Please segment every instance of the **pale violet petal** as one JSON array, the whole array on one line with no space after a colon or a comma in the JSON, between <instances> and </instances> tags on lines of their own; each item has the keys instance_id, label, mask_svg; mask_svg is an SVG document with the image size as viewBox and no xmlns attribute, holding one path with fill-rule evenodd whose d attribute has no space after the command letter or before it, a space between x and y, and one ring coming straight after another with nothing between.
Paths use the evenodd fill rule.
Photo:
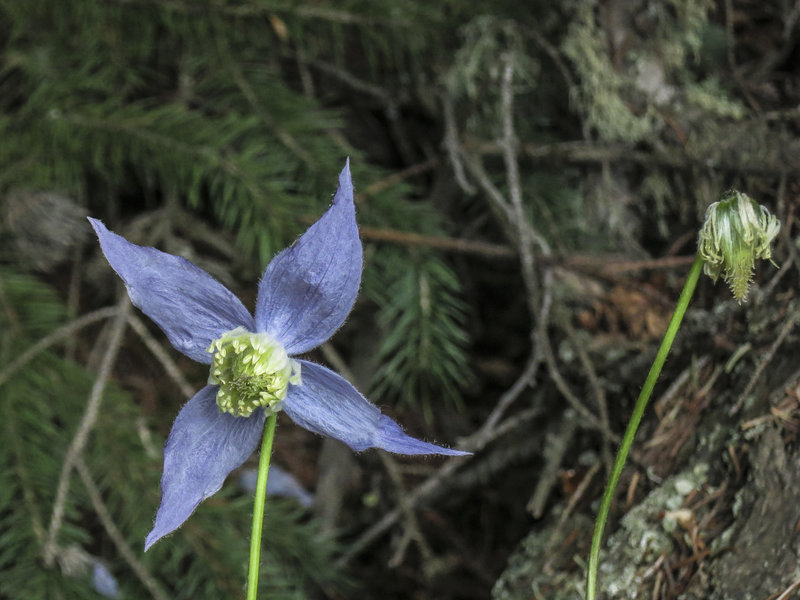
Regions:
<instances>
[{"instance_id":1,"label":"pale violet petal","mask_svg":"<svg viewBox=\"0 0 800 600\"><path fill-rule=\"evenodd\" d=\"M269 495L293 498L302 506L306 508L311 507L314 498L293 475L274 464L269 465L266 494ZM256 490L258 475L258 470L255 468L241 469L238 481L241 488L251 493Z\"/></svg>"},{"instance_id":2,"label":"pale violet petal","mask_svg":"<svg viewBox=\"0 0 800 600\"><path fill-rule=\"evenodd\" d=\"M120 597L120 594L117 580L104 564L96 559L93 565L92 580L92 584L95 590L102 596L115 599Z\"/></svg>"},{"instance_id":3,"label":"pale violet petal","mask_svg":"<svg viewBox=\"0 0 800 600\"><path fill-rule=\"evenodd\" d=\"M267 267L259 284L255 315L256 331L265 331L281 342L289 354L298 354L309 351L327 340L342 324L351 310L359 289L362 269L362 248L356 223L352 184L348 161L339 177L339 186L332 205L323 216L306 231L294 244L277 255Z\"/></svg>"},{"instance_id":4,"label":"pale violet petal","mask_svg":"<svg viewBox=\"0 0 800 600\"><path fill-rule=\"evenodd\" d=\"M396 422L384 415L346 380L329 369L300 359L302 385L291 385L282 408L297 424L313 432L340 440L356 451L374 447L400 454L429 454L464 455L469 453L442 447L416 439L405 434Z\"/></svg>"},{"instance_id":5,"label":"pale violet petal","mask_svg":"<svg viewBox=\"0 0 800 600\"><path fill-rule=\"evenodd\" d=\"M202 501L218 491L229 473L240 466L255 450L261 439L265 418L264 412L259 410L249 417L236 417L220 411L216 403L217 386L206 386L193 396L181 410L173 425L164 450L164 467L161 481L162 497L153 529L146 538L145 550L149 549L157 540L178 528L191 514Z\"/></svg>"},{"instance_id":6,"label":"pale violet petal","mask_svg":"<svg viewBox=\"0 0 800 600\"><path fill-rule=\"evenodd\" d=\"M212 363L212 356L206 350L212 341L225 332L240 326L253 331L253 318L236 296L210 275L183 258L165 253L151 247L139 246L110 231L98 220L89 218L98 236L102 251L113 269L119 274L126 286L132 303L139 308L161 328L175 348L196 361L207 364Z\"/></svg>"}]
</instances>

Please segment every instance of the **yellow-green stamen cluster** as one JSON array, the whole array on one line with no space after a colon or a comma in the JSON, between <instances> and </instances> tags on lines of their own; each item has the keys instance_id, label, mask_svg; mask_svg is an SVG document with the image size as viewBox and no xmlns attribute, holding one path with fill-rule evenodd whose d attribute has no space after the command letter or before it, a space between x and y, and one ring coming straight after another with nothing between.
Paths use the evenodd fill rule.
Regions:
<instances>
[{"instance_id":1,"label":"yellow-green stamen cluster","mask_svg":"<svg viewBox=\"0 0 800 600\"><path fill-rule=\"evenodd\" d=\"M208 383L221 386L217 394L217 403L221 411L240 417L246 417L262 406L268 415L279 411L286 396L289 384L300 385L300 364L289 357L281 344L267 333L251 333L240 327L226 333L212 342L207 351L214 355Z\"/></svg>"},{"instance_id":2,"label":"yellow-green stamen cluster","mask_svg":"<svg viewBox=\"0 0 800 600\"><path fill-rule=\"evenodd\" d=\"M699 252L704 261L704 272L715 281L722 274L726 282L730 285L733 295L741 304L746 298L756 259L771 260L771 244L780 229L780 221L765 208L746 195L735 190L726 193L720 201L714 203L707 209L705 222L699 236Z\"/></svg>"}]
</instances>

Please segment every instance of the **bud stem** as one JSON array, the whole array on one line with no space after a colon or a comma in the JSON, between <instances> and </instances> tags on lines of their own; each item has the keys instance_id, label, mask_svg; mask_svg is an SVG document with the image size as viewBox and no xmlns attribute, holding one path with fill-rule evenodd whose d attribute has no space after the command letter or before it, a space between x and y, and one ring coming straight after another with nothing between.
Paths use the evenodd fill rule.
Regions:
<instances>
[{"instance_id":1,"label":"bud stem","mask_svg":"<svg viewBox=\"0 0 800 600\"><path fill-rule=\"evenodd\" d=\"M603 533L617 485L643 414L674 340L696 286L705 262L699 252L694 261L659 349L634 408L611 471L599 508L592 541L587 572L585 600L592 600L596 599L597 576L599 557Z\"/></svg>"},{"instance_id":2,"label":"bud stem","mask_svg":"<svg viewBox=\"0 0 800 600\"><path fill-rule=\"evenodd\" d=\"M250 548L246 600L256 600L259 576L260 557L267 482L273 442L277 418L277 413L272 413L266 420L259 461L258 473L256 485Z\"/></svg>"}]
</instances>

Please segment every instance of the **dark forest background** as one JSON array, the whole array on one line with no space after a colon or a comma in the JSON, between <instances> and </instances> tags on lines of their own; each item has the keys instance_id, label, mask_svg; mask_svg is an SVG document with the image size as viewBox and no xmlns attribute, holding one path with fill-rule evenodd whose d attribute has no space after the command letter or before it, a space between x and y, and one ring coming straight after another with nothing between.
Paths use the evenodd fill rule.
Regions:
<instances>
[{"instance_id":1,"label":"dark forest background","mask_svg":"<svg viewBox=\"0 0 800 600\"><path fill-rule=\"evenodd\" d=\"M142 545L158 505L162 444L181 405L208 378L205 370L171 349L163 334L135 309L101 254L85 217L91 214L133 241L185 256L225 283L252 309L258 277L270 257L297 237L329 205L343 161L350 156L366 262L360 299L344 328L312 358L340 371L415 436L475 451L470 459L404 458L372 450L357 455L280 419L274 461L315 496L311 509L284 497L268 497L261 598L580 599L594 515L611 460L695 252L704 210L728 189L737 188L770 208L783 222L774 255L780 268L759 264L748 304L738 305L724 285L702 280L640 430L607 530L600 575L602 598L787 599L800 584L800 403L797 213L800 202L800 5L786 0L566 1L562 2L179 0L0 1L0 599L93 599L116 591L120 598L243 598L252 498L243 481L256 457L176 533L144 555ZM92 578L107 571L116 584ZM95 420L84 411L100 403Z\"/></svg>"}]
</instances>

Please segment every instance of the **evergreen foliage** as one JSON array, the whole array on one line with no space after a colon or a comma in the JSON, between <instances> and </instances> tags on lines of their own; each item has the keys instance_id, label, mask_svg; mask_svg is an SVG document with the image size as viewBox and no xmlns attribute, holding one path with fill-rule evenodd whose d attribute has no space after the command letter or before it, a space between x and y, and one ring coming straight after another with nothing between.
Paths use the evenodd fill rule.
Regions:
<instances>
[{"instance_id":1,"label":"evergreen foliage","mask_svg":"<svg viewBox=\"0 0 800 600\"><path fill-rule=\"evenodd\" d=\"M263 267L275 252L292 241L326 206L344 155L351 155L358 192L385 173L364 164L357 150L337 133L344 125L340 110L324 108L311 90L297 91L290 41L299 45L294 58L340 74L353 52L361 52L371 76L406 68L425 37L410 25L417 19L429 23L436 17L420 7L398 19L397 9L360 2L334 10L254 2L193 3L107 2L96 0L73 7L57 2L0 2L6 57L0 66L0 190L54 190L76 198L111 225L143 204L150 209L175 201L205 214L235 234L237 245L250 258L251 272ZM466 376L466 329L455 322L429 343L455 356L459 369L438 370L431 365L399 365L410 381L388 370L382 381L388 398L424 380L437 387L454 390ZM409 187L396 184L370 196L361 210L360 222L441 235L435 216L408 199ZM434 253L394 255L411 270L423 259L447 269ZM460 303L456 286L440 287L445 306ZM351 48L350 27L359 28L358 48ZM397 330L384 318L387 334ZM346 15L357 15L352 25Z\"/></svg>"},{"instance_id":2,"label":"evergreen foliage","mask_svg":"<svg viewBox=\"0 0 800 600\"><path fill-rule=\"evenodd\" d=\"M313 90L298 91L286 36L304 46L295 55L308 62L324 61L320 68L339 69L353 52L343 12L256 3L170 3L93 1L71 5L53 1L22 3L0 1L0 30L4 39L0 74L0 194L21 200L4 204L5 235L13 237L20 212L32 209L31 198L51 193L48 203L74 198L76 204L114 226L145 210L160 217L140 220L143 243L187 228L168 208L176 204L233 233L240 251L235 267L256 272L282 247L292 241L327 205L343 157L350 154L359 190L385 176L382 170L366 165L355 148L338 133L344 126L341 110L323 107ZM92 559L104 560L126 597L146 597L146 592L105 532L77 475L72 475L64 525L58 535L57 569L41 568L41 553L63 458L92 386L93 375L51 348L15 374L0 389L3 428L0 461L0 598L97 598L90 580ZM237 597L244 582L251 500L228 487L200 508L182 530L143 556L139 551L159 500L160 438L144 439L141 412L130 395L111 385L84 458L115 524L161 588L174 598ZM431 398L457 398L456 389L467 380L466 329L459 281L444 259L431 251L410 252L376 245L364 285L373 290L391 279L396 295L371 294L385 329L379 385L384 398L398 397L430 407ZM261 594L265 598L304 598L311 588L344 584L330 559L334 548L290 502L268 502ZM64 302L34 277L5 269L0 276L0 328L12 332L0 341L0 364L6 364L23 350L66 321ZM376 82L388 63L408 68L407 25L391 26L397 12L370 9L371 3L352 3L359 13L360 45ZM413 188L400 184L363 196L361 223L434 235L442 234L435 212L409 199ZM81 222L50 222L45 236L58 234L58 226L81 227ZM432 290L431 302L420 301L421 284ZM187 241L202 244L204 234L193 234ZM412 48L425 40L421 33L413 36ZM33 265L49 269L54 262L43 260ZM410 23L419 16L406 13L402 22ZM397 270L409 275L395 281Z\"/></svg>"},{"instance_id":3,"label":"evergreen foliage","mask_svg":"<svg viewBox=\"0 0 800 600\"><path fill-rule=\"evenodd\" d=\"M369 288L371 295L382 308L377 320L387 333L380 347L379 354L380 367L374 376L373 397L381 397L395 389L402 400L413 405L420 403L427 421L433 422L436 397L441 396L461 407L460 389L470 382L469 366L461 349L468 341L465 331L466 307L460 297L461 288L458 278L446 264L434 256L418 255L409 269L406 257L397 251L380 253L377 272L383 276L376 285Z\"/></svg>"}]
</instances>

